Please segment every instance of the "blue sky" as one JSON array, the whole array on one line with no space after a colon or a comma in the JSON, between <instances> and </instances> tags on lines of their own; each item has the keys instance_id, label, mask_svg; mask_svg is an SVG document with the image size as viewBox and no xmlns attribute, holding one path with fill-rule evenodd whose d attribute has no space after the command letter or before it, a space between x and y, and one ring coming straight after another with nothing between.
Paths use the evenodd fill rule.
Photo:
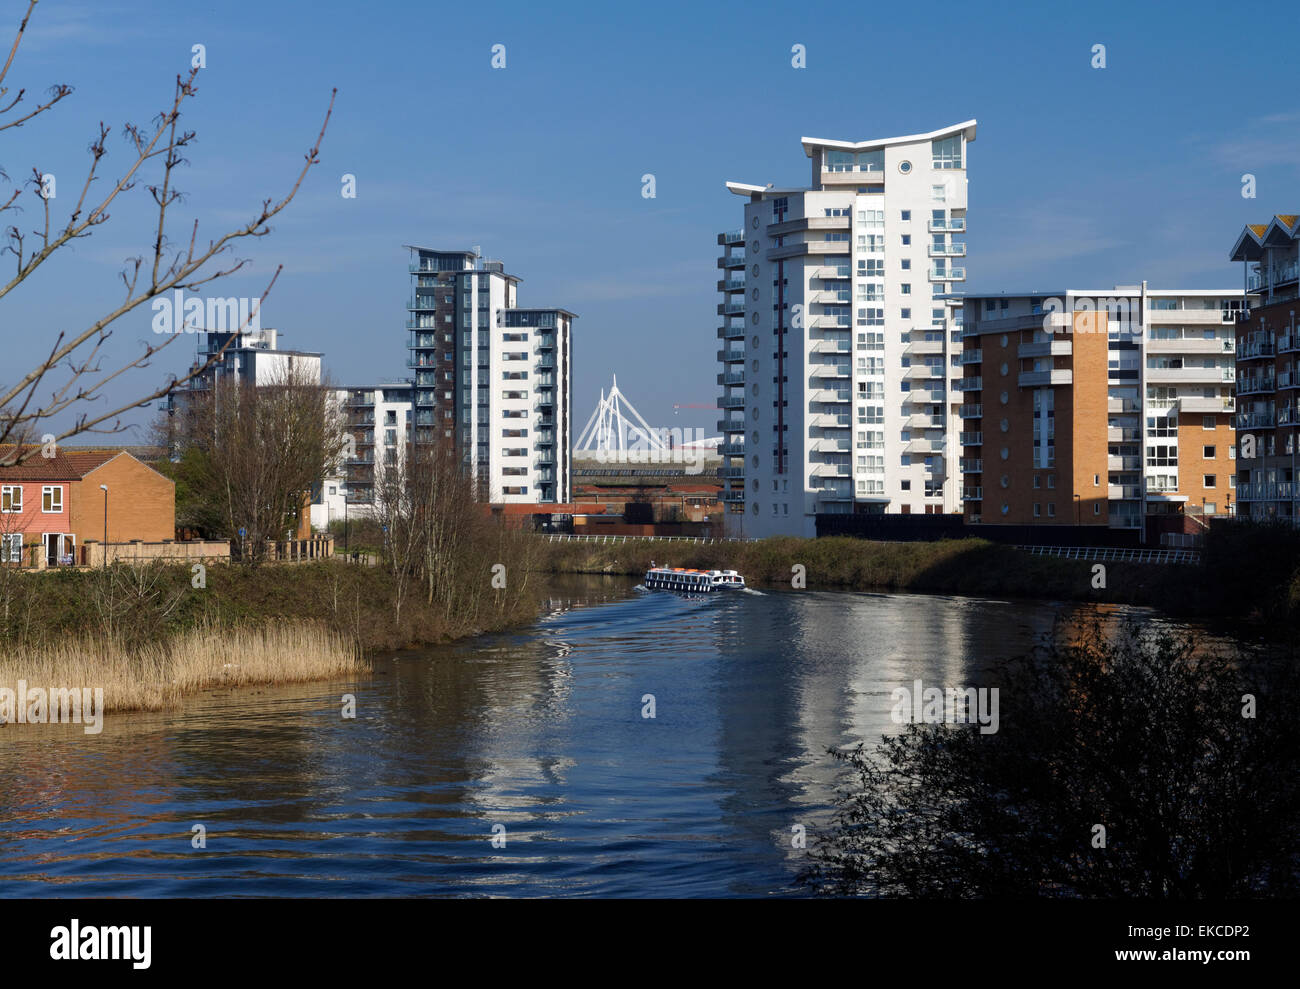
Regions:
<instances>
[{"instance_id":1,"label":"blue sky","mask_svg":"<svg viewBox=\"0 0 1300 989\"><path fill-rule=\"evenodd\" d=\"M1156 287L1236 287L1242 272L1224 259L1242 224L1300 209L1300 102L1278 40L1294 41L1300 16L1294 3L1220 4L839 4L814 8L764 3L601 4L342 2L91 3L42 0L9 81L34 93L61 81L77 91L47 115L0 136L0 166L14 180L37 167L58 177L57 208L73 201L97 123L144 122L165 104L196 43L206 45L207 63L186 123L199 133L184 170L176 236L196 217L203 237L247 219L263 198L283 195L317 132L333 86L340 92L319 165L269 237L236 248L252 264L217 294L257 296L278 263L285 267L261 320L286 332L285 346L323 352L333 380L347 385L405 376L406 243L452 249L478 245L522 278L520 302L575 310L575 413L580 427L612 374L652 425L712 428L716 412L675 407L716 400L716 232L738 226L742 202L723 188L724 181L806 185L802 135L853 140L922 132L974 117L980 125L969 155L968 285L985 290L1107 286L1145 278ZM120 297L120 263L150 245L148 194L141 185L117 204L110 222L60 255L3 301L6 359L0 382L13 380L59 332L82 326ZM147 369L111 386L109 399L137 395L193 358L192 338L181 338ZM117 324L104 367L152 337L147 308ZM16 26L26 2L0 0L5 34ZM127 151L115 134L103 170L114 176ZM342 174L356 175L357 199L340 196ZM791 68L791 45L807 48L807 69ZM642 198L641 175L655 174L657 198ZM1106 45L1106 69L1089 66L1094 44ZM1257 199L1240 195L1245 172L1256 175ZM491 68L491 48L506 45L506 68Z\"/></svg>"}]
</instances>

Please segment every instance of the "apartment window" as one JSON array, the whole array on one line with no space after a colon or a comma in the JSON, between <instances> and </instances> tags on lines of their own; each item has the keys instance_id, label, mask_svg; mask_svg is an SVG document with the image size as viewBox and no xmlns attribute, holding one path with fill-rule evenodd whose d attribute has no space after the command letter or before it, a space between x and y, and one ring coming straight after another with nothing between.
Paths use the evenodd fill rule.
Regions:
<instances>
[{"instance_id":1,"label":"apartment window","mask_svg":"<svg viewBox=\"0 0 1300 989\"><path fill-rule=\"evenodd\" d=\"M1032 487L1035 489L1040 489L1040 475L1033 475Z\"/></svg>"},{"instance_id":2,"label":"apartment window","mask_svg":"<svg viewBox=\"0 0 1300 989\"><path fill-rule=\"evenodd\" d=\"M946 202L946 187L942 184L931 186L931 201L941 203Z\"/></svg>"},{"instance_id":3,"label":"apartment window","mask_svg":"<svg viewBox=\"0 0 1300 989\"><path fill-rule=\"evenodd\" d=\"M900 489L903 491L911 491L910 480L905 480L900 481Z\"/></svg>"},{"instance_id":4,"label":"apartment window","mask_svg":"<svg viewBox=\"0 0 1300 989\"><path fill-rule=\"evenodd\" d=\"M962 169L962 148L960 134L932 140L932 166L936 169Z\"/></svg>"},{"instance_id":5,"label":"apartment window","mask_svg":"<svg viewBox=\"0 0 1300 989\"><path fill-rule=\"evenodd\" d=\"M901 308L900 311L900 318L904 320L911 320L911 308Z\"/></svg>"},{"instance_id":6,"label":"apartment window","mask_svg":"<svg viewBox=\"0 0 1300 989\"><path fill-rule=\"evenodd\" d=\"M900 214L900 219L903 221L911 221L911 210L902 210Z\"/></svg>"},{"instance_id":7,"label":"apartment window","mask_svg":"<svg viewBox=\"0 0 1300 989\"><path fill-rule=\"evenodd\" d=\"M1204 475L1203 480L1203 487L1208 488L1216 488L1216 475L1210 474L1212 475Z\"/></svg>"},{"instance_id":8,"label":"apartment window","mask_svg":"<svg viewBox=\"0 0 1300 989\"><path fill-rule=\"evenodd\" d=\"M1036 518L1041 517L1041 503L1033 503L1033 516Z\"/></svg>"},{"instance_id":9,"label":"apartment window","mask_svg":"<svg viewBox=\"0 0 1300 989\"><path fill-rule=\"evenodd\" d=\"M63 511L63 484L47 484L41 490L41 511L49 513Z\"/></svg>"},{"instance_id":10,"label":"apartment window","mask_svg":"<svg viewBox=\"0 0 1300 989\"><path fill-rule=\"evenodd\" d=\"M903 246L910 246L911 242L911 234L902 234L901 237L901 242Z\"/></svg>"},{"instance_id":11,"label":"apartment window","mask_svg":"<svg viewBox=\"0 0 1300 989\"><path fill-rule=\"evenodd\" d=\"M0 562L7 562L18 563L22 562L22 544L23 536L19 533L7 533L0 536Z\"/></svg>"},{"instance_id":12,"label":"apartment window","mask_svg":"<svg viewBox=\"0 0 1300 989\"><path fill-rule=\"evenodd\" d=\"M0 512L7 513L18 513L22 511L22 487L17 485L11 486L7 485L0 487Z\"/></svg>"},{"instance_id":13,"label":"apartment window","mask_svg":"<svg viewBox=\"0 0 1300 989\"><path fill-rule=\"evenodd\" d=\"M1203 429L1207 429L1212 430L1216 428L1216 420L1214 415L1208 415L1203 417L1203 421L1202 425Z\"/></svg>"},{"instance_id":14,"label":"apartment window","mask_svg":"<svg viewBox=\"0 0 1300 989\"><path fill-rule=\"evenodd\" d=\"M1216 447L1211 445L1203 446L1203 459L1215 459L1216 455Z\"/></svg>"},{"instance_id":15,"label":"apartment window","mask_svg":"<svg viewBox=\"0 0 1300 989\"><path fill-rule=\"evenodd\" d=\"M1100 481L1099 474L1094 474L1094 479L1093 481L1094 487L1099 487Z\"/></svg>"},{"instance_id":16,"label":"apartment window","mask_svg":"<svg viewBox=\"0 0 1300 989\"><path fill-rule=\"evenodd\" d=\"M901 294L911 294L911 283L902 283L900 286Z\"/></svg>"},{"instance_id":17,"label":"apartment window","mask_svg":"<svg viewBox=\"0 0 1300 989\"><path fill-rule=\"evenodd\" d=\"M1047 489L1055 489L1055 475L1047 475Z\"/></svg>"}]
</instances>

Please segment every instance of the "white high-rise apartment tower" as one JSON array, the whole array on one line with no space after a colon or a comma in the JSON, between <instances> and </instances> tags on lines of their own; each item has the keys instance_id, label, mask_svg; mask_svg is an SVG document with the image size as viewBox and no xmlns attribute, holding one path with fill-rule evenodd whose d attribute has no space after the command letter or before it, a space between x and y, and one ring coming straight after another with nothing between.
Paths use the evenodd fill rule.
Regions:
<instances>
[{"instance_id":1,"label":"white high-rise apartment tower","mask_svg":"<svg viewBox=\"0 0 1300 989\"><path fill-rule=\"evenodd\" d=\"M961 511L956 383L961 377L960 301L946 298L965 280L966 153L977 127L974 119L929 133L859 142L803 138L803 147L812 164L811 187L788 189L728 182L727 189L746 198L743 228L719 235L723 326L717 331L725 349L719 351L724 465L729 531L750 535L814 535L817 513L928 513Z\"/></svg>"}]
</instances>

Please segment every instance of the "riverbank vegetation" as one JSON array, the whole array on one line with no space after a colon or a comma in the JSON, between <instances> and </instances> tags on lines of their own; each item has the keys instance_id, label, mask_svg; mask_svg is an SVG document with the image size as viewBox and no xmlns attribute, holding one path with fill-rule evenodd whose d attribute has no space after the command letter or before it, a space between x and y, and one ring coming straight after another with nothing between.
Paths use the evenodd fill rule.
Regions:
<instances>
[{"instance_id":1,"label":"riverbank vegetation","mask_svg":"<svg viewBox=\"0 0 1300 989\"><path fill-rule=\"evenodd\" d=\"M831 752L853 769L853 783L842 792L834 825L809 842L813 865L801 879L818 891L836 894L917 897L1044 897L1198 899L1203 898L1294 897L1300 890L1300 728L1294 716L1300 690L1294 653L1211 649L1191 636L1132 628L1115 637L1091 627L1064 642L1055 636L1038 651L981 677L981 683L999 691L1000 727L991 734L970 723L914 723L871 748Z\"/></svg>"},{"instance_id":2,"label":"riverbank vegetation","mask_svg":"<svg viewBox=\"0 0 1300 989\"><path fill-rule=\"evenodd\" d=\"M1015 547L972 538L931 542L880 542L841 536L817 539L773 538L751 542L696 543L659 540L635 540L608 543L538 539L544 551L541 564L548 572L642 575L653 562L659 565L739 570L752 585L792 587L796 566L802 566L805 586L812 589L903 591L981 596L1093 601L1150 606L1177 616L1253 623L1271 633L1286 635L1300 616L1300 531L1289 525L1242 521L1215 524L1207 534L1200 565L1105 562L1099 572L1097 562L1032 555Z\"/></svg>"}]
</instances>

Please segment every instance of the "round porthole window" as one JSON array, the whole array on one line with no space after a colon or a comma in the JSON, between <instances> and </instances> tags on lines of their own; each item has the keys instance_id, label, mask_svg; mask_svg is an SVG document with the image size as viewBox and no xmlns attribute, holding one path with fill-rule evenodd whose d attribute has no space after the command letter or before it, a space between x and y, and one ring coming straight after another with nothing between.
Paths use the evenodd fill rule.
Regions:
<instances>
[{"instance_id":1,"label":"round porthole window","mask_svg":"<svg viewBox=\"0 0 1300 989\"><path fill-rule=\"evenodd\" d=\"M759 506L756 502L752 506L752 514L757 515L759 514Z\"/></svg>"},{"instance_id":2,"label":"round porthole window","mask_svg":"<svg viewBox=\"0 0 1300 989\"><path fill-rule=\"evenodd\" d=\"M1008 336L1005 334L1003 334L1000 339L1001 347L1005 348L1008 346L1009 340Z\"/></svg>"},{"instance_id":3,"label":"round porthole window","mask_svg":"<svg viewBox=\"0 0 1300 989\"><path fill-rule=\"evenodd\" d=\"M1000 451L1000 456L1003 461L1009 460L1009 448L1003 447Z\"/></svg>"},{"instance_id":4,"label":"round porthole window","mask_svg":"<svg viewBox=\"0 0 1300 989\"><path fill-rule=\"evenodd\" d=\"M906 174L910 173L912 166L911 162L907 160L904 160L899 162L898 168L901 173Z\"/></svg>"},{"instance_id":5,"label":"round porthole window","mask_svg":"<svg viewBox=\"0 0 1300 989\"><path fill-rule=\"evenodd\" d=\"M756 382L752 386L752 394L757 397L759 393L759 386Z\"/></svg>"},{"instance_id":6,"label":"round porthole window","mask_svg":"<svg viewBox=\"0 0 1300 989\"><path fill-rule=\"evenodd\" d=\"M1009 504L1003 503L1001 507L1001 514L1005 515L1009 514Z\"/></svg>"},{"instance_id":7,"label":"round porthole window","mask_svg":"<svg viewBox=\"0 0 1300 989\"><path fill-rule=\"evenodd\" d=\"M1000 365L1000 374L1005 377L1009 371L1009 365L1005 362Z\"/></svg>"},{"instance_id":8,"label":"round porthole window","mask_svg":"<svg viewBox=\"0 0 1300 989\"><path fill-rule=\"evenodd\" d=\"M1000 395L1000 401L1002 405L1008 404L1009 400L1009 392L1003 391Z\"/></svg>"},{"instance_id":9,"label":"round porthole window","mask_svg":"<svg viewBox=\"0 0 1300 989\"><path fill-rule=\"evenodd\" d=\"M756 406L752 411L752 417L754 420L758 420L760 411Z\"/></svg>"},{"instance_id":10,"label":"round porthole window","mask_svg":"<svg viewBox=\"0 0 1300 989\"><path fill-rule=\"evenodd\" d=\"M759 298L759 290L756 286L751 293L751 298L756 302Z\"/></svg>"},{"instance_id":11,"label":"round porthole window","mask_svg":"<svg viewBox=\"0 0 1300 989\"><path fill-rule=\"evenodd\" d=\"M759 363L756 359L751 362L752 371L758 372L759 368Z\"/></svg>"},{"instance_id":12,"label":"round porthole window","mask_svg":"<svg viewBox=\"0 0 1300 989\"><path fill-rule=\"evenodd\" d=\"M751 318L751 322L755 325L759 324L760 319L760 315L758 312L754 312Z\"/></svg>"},{"instance_id":13,"label":"round porthole window","mask_svg":"<svg viewBox=\"0 0 1300 989\"><path fill-rule=\"evenodd\" d=\"M1004 418L1000 422L1000 428L1001 432L1005 433L1009 431L1009 420Z\"/></svg>"},{"instance_id":14,"label":"round porthole window","mask_svg":"<svg viewBox=\"0 0 1300 989\"><path fill-rule=\"evenodd\" d=\"M758 265L754 264L751 268L751 273L753 277L758 278L760 269Z\"/></svg>"},{"instance_id":15,"label":"round porthole window","mask_svg":"<svg viewBox=\"0 0 1300 989\"><path fill-rule=\"evenodd\" d=\"M760 435L758 431L754 431L752 434L752 439L753 443L757 445L760 441Z\"/></svg>"},{"instance_id":16,"label":"round porthole window","mask_svg":"<svg viewBox=\"0 0 1300 989\"><path fill-rule=\"evenodd\" d=\"M756 334L752 339L752 345L755 349L759 348L760 344L760 339Z\"/></svg>"},{"instance_id":17,"label":"round porthole window","mask_svg":"<svg viewBox=\"0 0 1300 989\"><path fill-rule=\"evenodd\" d=\"M759 242L760 241L756 240L751 243L750 250L751 254L755 255L759 252L760 246Z\"/></svg>"},{"instance_id":18,"label":"round porthole window","mask_svg":"<svg viewBox=\"0 0 1300 989\"><path fill-rule=\"evenodd\" d=\"M757 455L752 455L752 466L757 469L759 465L759 459Z\"/></svg>"},{"instance_id":19,"label":"round porthole window","mask_svg":"<svg viewBox=\"0 0 1300 989\"><path fill-rule=\"evenodd\" d=\"M1003 489L1009 488L1010 480L1009 475L1002 475L1000 479L1000 484Z\"/></svg>"},{"instance_id":20,"label":"round porthole window","mask_svg":"<svg viewBox=\"0 0 1300 989\"><path fill-rule=\"evenodd\" d=\"M754 215L751 220L751 225L753 229L757 230L760 224L760 220L758 216Z\"/></svg>"}]
</instances>

